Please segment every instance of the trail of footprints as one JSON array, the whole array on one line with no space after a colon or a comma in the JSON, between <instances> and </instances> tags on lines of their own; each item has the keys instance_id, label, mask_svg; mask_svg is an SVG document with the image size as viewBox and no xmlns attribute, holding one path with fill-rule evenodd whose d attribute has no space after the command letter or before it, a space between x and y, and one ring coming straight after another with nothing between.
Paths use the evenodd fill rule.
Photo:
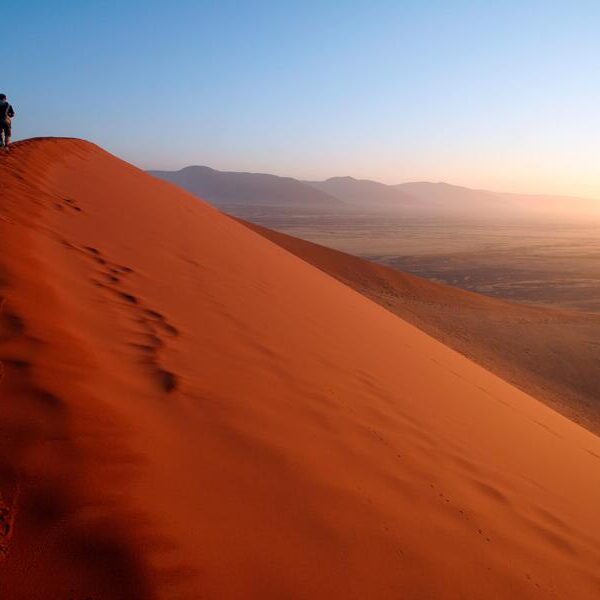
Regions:
<instances>
[{"instance_id":1,"label":"trail of footprints","mask_svg":"<svg viewBox=\"0 0 600 600\"><path fill-rule=\"evenodd\" d=\"M62 212L67 211L79 212L79 213L83 212L82 208L78 206L77 202L73 199L69 198L58 198L54 203L54 208L57 210Z\"/></svg>"},{"instance_id":2,"label":"trail of footprints","mask_svg":"<svg viewBox=\"0 0 600 600\"><path fill-rule=\"evenodd\" d=\"M578 551L569 540L567 524L551 512L541 507L533 508L533 514L523 513L513 506L510 500L499 488L488 483L476 464L455 455L451 457L461 469L465 478L484 499L495 503L512 513L513 517L519 519L522 527L528 528L537 536L568 557L576 555ZM475 532L484 544L493 544L495 539L480 524L476 515L464 505L459 504L444 492L438 484L430 481L428 485L434 498L448 508L453 514L453 518L463 522L465 526ZM393 449L393 445L375 428L367 428L368 432L380 443ZM530 573L523 573L527 580L538 589L542 588L543 584L535 579ZM402 460L402 454L396 454L397 459ZM413 434L420 433L414 428ZM389 531L389 527L384 526L385 531ZM425 439L428 435L421 432ZM362 492L359 485L357 489Z\"/></svg>"},{"instance_id":3,"label":"trail of footprints","mask_svg":"<svg viewBox=\"0 0 600 600\"><path fill-rule=\"evenodd\" d=\"M12 523L14 511L6 506L0 506L0 558L6 555L8 550L8 540L12 527Z\"/></svg>"},{"instance_id":4,"label":"trail of footprints","mask_svg":"<svg viewBox=\"0 0 600 600\"><path fill-rule=\"evenodd\" d=\"M21 485L23 483L31 493L37 493L39 480L25 469L25 473L21 470L23 457L27 455L29 448L50 442L54 447L63 447L69 444L66 419L67 407L63 399L41 387L32 375L33 363L23 357L33 347L39 346L41 342L29 333L24 319L5 306L4 299L0 295L0 396L2 400L0 426L0 518L0 561L7 554L14 528ZM42 483L46 491L50 489L51 476Z\"/></svg>"},{"instance_id":5,"label":"trail of footprints","mask_svg":"<svg viewBox=\"0 0 600 600\"><path fill-rule=\"evenodd\" d=\"M117 264L109 260L96 248L87 246L76 246L64 240L64 245L81 252L99 266L100 275L102 279L95 278L91 279L95 285L110 292L127 306L131 312L133 320L140 326L141 342L132 344L141 354L140 362L146 366L160 389L165 393L174 392L178 387L178 377L173 373L162 367L160 363L160 352L165 347L167 339L177 337L180 333L161 313L145 305L141 299L125 289L124 282L134 271L129 267Z\"/></svg>"},{"instance_id":6,"label":"trail of footprints","mask_svg":"<svg viewBox=\"0 0 600 600\"><path fill-rule=\"evenodd\" d=\"M51 350L30 332L26 321L5 304L0 286L0 421L0 565L10 552L10 547L17 525L32 528L43 544L45 535L50 535L50 551L60 543L71 558L77 561L83 572L97 574L105 571L127 589L132 589L132 581L138 581L138 572L131 562L128 543L117 537L107 537L103 528L80 516L87 513L93 505L85 492L81 494L79 485L65 486L66 481L83 480L84 466L79 446L74 446L71 434L70 405L64 399L41 387L34 374L35 363L23 358ZM65 589L63 598L92 600L92 595ZM53 465L49 470L46 460L31 461L32 456L41 456L48 453ZM104 525L110 528L118 516L113 514ZM119 456L129 457L128 451L120 449Z\"/></svg>"},{"instance_id":7,"label":"trail of footprints","mask_svg":"<svg viewBox=\"0 0 600 600\"><path fill-rule=\"evenodd\" d=\"M0 562L7 554L13 531L19 490L15 469L12 463L12 457L6 449L12 450L11 443L14 439L15 431L14 425L3 410L3 418L0 422L0 437L6 446L0 449ZM6 310L4 297L0 296L0 386L4 386L13 369L23 370L28 368L29 364L16 358L5 350L4 344L13 342L23 336L25 332L25 326L21 318ZM35 389L30 390L20 389L20 401L24 403L31 399L35 403L37 394L43 393ZM37 433L34 426L25 435L21 432L20 439L22 447L28 443L28 437L32 437Z\"/></svg>"}]
</instances>

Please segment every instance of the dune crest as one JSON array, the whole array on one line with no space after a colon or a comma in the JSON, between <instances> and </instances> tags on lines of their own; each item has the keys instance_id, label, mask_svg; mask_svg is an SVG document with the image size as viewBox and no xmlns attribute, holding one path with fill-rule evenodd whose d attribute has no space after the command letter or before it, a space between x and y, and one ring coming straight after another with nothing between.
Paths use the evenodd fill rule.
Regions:
<instances>
[{"instance_id":1,"label":"dune crest","mask_svg":"<svg viewBox=\"0 0 600 600\"><path fill-rule=\"evenodd\" d=\"M69 597L102 599L291 598L596 598L600 592L600 439L336 280L170 184L160 182L84 141L47 139L18 144L0 160L0 298L0 359L2 366L0 417L0 597L23 600Z\"/></svg>"},{"instance_id":2,"label":"dune crest","mask_svg":"<svg viewBox=\"0 0 600 600\"><path fill-rule=\"evenodd\" d=\"M248 227L366 296L477 363L520 388L596 434L600 433L600 381L597 374L600 361L600 315L524 304L494 298L442 284L244 221L237 219Z\"/></svg>"}]
</instances>

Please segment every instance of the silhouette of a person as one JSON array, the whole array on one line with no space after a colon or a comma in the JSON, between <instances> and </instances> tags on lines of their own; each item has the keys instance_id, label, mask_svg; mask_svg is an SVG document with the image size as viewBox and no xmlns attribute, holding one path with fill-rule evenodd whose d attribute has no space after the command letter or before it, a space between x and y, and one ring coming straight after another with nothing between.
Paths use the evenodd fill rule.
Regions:
<instances>
[{"instance_id":1,"label":"silhouette of a person","mask_svg":"<svg viewBox=\"0 0 600 600\"><path fill-rule=\"evenodd\" d=\"M9 103L5 94L0 94L0 147L8 148L11 136L11 119L15 116L15 112L10 103Z\"/></svg>"}]
</instances>

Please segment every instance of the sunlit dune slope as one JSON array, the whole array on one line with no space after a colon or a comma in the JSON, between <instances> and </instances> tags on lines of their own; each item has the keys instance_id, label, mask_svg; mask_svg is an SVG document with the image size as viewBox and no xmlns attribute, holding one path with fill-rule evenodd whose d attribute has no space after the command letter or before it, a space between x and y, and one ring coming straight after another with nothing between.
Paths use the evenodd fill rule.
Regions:
<instances>
[{"instance_id":1,"label":"sunlit dune slope","mask_svg":"<svg viewBox=\"0 0 600 600\"><path fill-rule=\"evenodd\" d=\"M0 566L1 599L255 599L597 598L600 591L600 441L596 437L328 275L169 184L155 180L88 143L71 140L41 140L20 144L0 160L0 262L2 309L0 352L3 368L0 410L0 476L3 562Z\"/></svg>"},{"instance_id":2,"label":"sunlit dune slope","mask_svg":"<svg viewBox=\"0 0 600 600\"><path fill-rule=\"evenodd\" d=\"M543 400L567 416L598 434L600 428L600 315L523 305L484 296L430 281L247 222L242 221L250 228L365 295L416 326L539 399Z\"/></svg>"}]
</instances>

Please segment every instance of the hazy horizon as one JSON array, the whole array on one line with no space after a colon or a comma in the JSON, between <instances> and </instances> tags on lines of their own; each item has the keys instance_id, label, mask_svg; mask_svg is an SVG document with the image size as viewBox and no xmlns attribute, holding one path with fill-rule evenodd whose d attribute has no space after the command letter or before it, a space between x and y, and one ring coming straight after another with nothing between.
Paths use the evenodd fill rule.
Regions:
<instances>
[{"instance_id":1,"label":"hazy horizon","mask_svg":"<svg viewBox=\"0 0 600 600\"><path fill-rule=\"evenodd\" d=\"M507 1L500 6L464 0L453 2L307 2L297 7L269 1L250 3L180 1L169 5L153 0L143 3L92 0L82 4L61 0L51 5L35 0L11 6L6 42L11 54L4 66L2 88L16 108L15 139L44 135L73 136L89 139L143 168L169 170L192 164L208 165L219 170L260 172L311 180L347 175L392 184L410 181L439 181L472 188L516 193L600 198L600 173L596 162L600 152L600 84L595 77L600 55L600 4L586 0L578 2Z\"/></svg>"},{"instance_id":2,"label":"hazy horizon","mask_svg":"<svg viewBox=\"0 0 600 600\"><path fill-rule=\"evenodd\" d=\"M296 176L285 173L279 173L272 171L262 171L242 170L234 168L218 168L214 166L203 164L189 164L179 167L170 168L152 167L148 168L140 167L149 172L177 172L187 168L194 167L206 168L225 173L242 173L268 175L285 178L292 178L303 183L322 182L332 179L341 178L348 178L360 181L367 181L384 184L390 186L399 186L407 184L417 184L421 183L437 185L447 185L453 187L465 188L476 191L506 194L526 195L546 197L550 196L579 198L600 201L600 192L598 197L591 197L548 193L543 191L533 191L494 189L482 187L474 187L464 184L447 181L441 181L430 179L409 179L401 181L385 182L370 178L356 177L350 174L336 174L320 179L312 179L308 177Z\"/></svg>"}]
</instances>

